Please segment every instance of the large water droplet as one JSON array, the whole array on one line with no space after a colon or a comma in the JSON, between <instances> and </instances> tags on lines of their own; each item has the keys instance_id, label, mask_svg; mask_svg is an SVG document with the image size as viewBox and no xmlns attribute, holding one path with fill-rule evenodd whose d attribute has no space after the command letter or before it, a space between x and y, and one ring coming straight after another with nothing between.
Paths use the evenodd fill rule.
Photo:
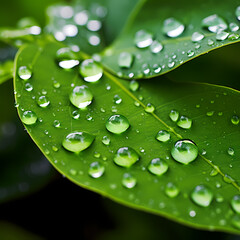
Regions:
<instances>
[{"instance_id":1,"label":"large water droplet","mask_svg":"<svg viewBox=\"0 0 240 240\"><path fill-rule=\"evenodd\" d=\"M102 67L91 59L87 59L82 62L80 66L80 73L83 77L85 81L90 82L95 82L99 80L102 76L103 75L103 71Z\"/></svg>"},{"instance_id":2,"label":"large water droplet","mask_svg":"<svg viewBox=\"0 0 240 240\"><path fill-rule=\"evenodd\" d=\"M116 134L120 134L124 132L128 129L130 125L128 119L122 115L113 115L107 120L106 125L107 130L111 132Z\"/></svg>"},{"instance_id":3,"label":"large water droplet","mask_svg":"<svg viewBox=\"0 0 240 240\"><path fill-rule=\"evenodd\" d=\"M95 136L85 132L74 132L69 134L63 139L62 143L63 147L69 151L73 152L78 153L84 150L90 146L94 140L95 138Z\"/></svg>"},{"instance_id":4,"label":"large water droplet","mask_svg":"<svg viewBox=\"0 0 240 240\"><path fill-rule=\"evenodd\" d=\"M216 35L216 40L221 41L225 40L225 38L226 40L229 35L229 33L225 31L219 30Z\"/></svg>"},{"instance_id":5,"label":"large water droplet","mask_svg":"<svg viewBox=\"0 0 240 240\"><path fill-rule=\"evenodd\" d=\"M22 66L18 68L18 75L21 79L26 81L26 80L30 79L32 75L32 71L26 66Z\"/></svg>"},{"instance_id":6,"label":"large water droplet","mask_svg":"<svg viewBox=\"0 0 240 240\"><path fill-rule=\"evenodd\" d=\"M240 6L238 6L235 11L236 16L239 21L240 19Z\"/></svg>"},{"instance_id":7,"label":"large water droplet","mask_svg":"<svg viewBox=\"0 0 240 240\"><path fill-rule=\"evenodd\" d=\"M228 27L226 21L221 17L216 14L212 15L211 15L207 17L202 20L202 26L208 28L209 31L216 33L220 30L226 30Z\"/></svg>"},{"instance_id":8,"label":"large water droplet","mask_svg":"<svg viewBox=\"0 0 240 240\"><path fill-rule=\"evenodd\" d=\"M197 42L201 41L204 37L204 34L203 34L199 32L195 32L193 33L191 38L193 42Z\"/></svg>"},{"instance_id":9,"label":"large water droplet","mask_svg":"<svg viewBox=\"0 0 240 240\"><path fill-rule=\"evenodd\" d=\"M165 20L163 24L163 30L164 34L165 34L169 37L176 37L180 36L183 32L185 28L183 24L174 18L169 18Z\"/></svg>"},{"instance_id":10,"label":"large water droplet","mask_svg":"<svg viewBox=\"0 0 240 240\"><path fill-rule=\"evenodd\" d=\"M240 214L240 195L236 195L232 198L231 203L231 205L234 210L235 211Z\"/></svg>"},{"instance_id":11,"label":"large water droplet","mask_svg":"<svg viewBox=\"0 0 240 240\"><path fill-rule=\"evenodd\" d=\"M170 119L174 122L176 122L178 120L179 116L179 112L175 110L171 110L169 114Z\"/></svg>"},{"instance_id":12,"label":"large water droplet","mask_svg":"<svg viewBox=\"0 0 240 240\"><path fill-rule=\"evenodd\" d=\"M190 140L180 140L176 142L172 148L171 153L171 154L174 159L175 160L181 163L186 165L193 161L197 158L198 154L198 148L194 142Z\"/></svg>"},{"instance_id":13,"label":"large water droplet","mask_svg":"<svg viewBox=\"0 0 240 240\"><path fill-rule=\"evenodd\" d=\"M79 61L75 52L74 52L69 48L62 48L58 50L56 54L56 59L58 63L59 66L64 69L70 69L78 65L79 63Z\"/></svg>"},{"instance_id":14,"label":"large water droplet","mask_svg":"<svg viewBox=\"0 0 240 240\"><path fill-rule=\"evenodd\" d=\"M35 112L28 110L30 111L24 111L21 118L22 122L27 125L31 125L35 124L37 120L37 116Z\"/></svg>"},{"instance_id":15,"label":"large water droplet","mask_svg":"<svg viewBox=\"0 0 240 240\"><path fill-rule=\"evenodd\" d=\"M70 94L70 100L73 105L79 108L84 108L91 104L92 102L93 96L91 92L87 86L83 85L81 86L76 86L72 91Z\"/></svg>"},{"instance_id":16,"label":"large water droplet","mask_svg":"<svg viewBox=\"0 0 240 240\"><path fill-rule=\"evenodd\" d=\"M49 106L50 102L47 97L43 95L44 96L40 96L37 101L38 105L43 108L47 108L45 107Z\"/></svg>"},{"instance_id":17,"label":"large water droplet","mask_svg":"<svg viewBox=\"0 0 240 240\"><path fill-rule=\"evenodd\" d=\"M118 165L124 167L130 167L139 160L139 156L137 152L133 149L129 147L122 147L121 149L120 147L114 157L114 162Z\"/></svg>"},{"instance_id":18,"label":"large water droplet","mask_svg":"<svg viewBox=\"0 0 240 240\"><path fill-rule=\"evenodd\" d=\"M174 183L170 182L166 185L165 189L165 193L168 197L173 198L177 197L180 191L179 189Z\"/></svg>"},{"instance_id":19,"label":"large water droplet","mask_svg":"<svg viewBox=\"0 0 240 240\"><path fill-rule=\"evenodd\" d=\"M88 168L88 173L91 177L95 178L99 178L100 177L104 174L105 170L105 168L102 163L95 161L97 162L92 162L90 165L89 170Z\"/></svg>"},{"instance_id":20,"label":"large water droplet","mask_svg":"<svg viewBox=\"0 0 240 240\"><path fill-rule=\"evenodd\" d=\"M229 24L229 29L230 27L231 32L235 32L239 30L239 26L237 24L232 22L232 23Z\"/></svg>"},{"instance_id":21,"label":"large water droplet","mask_svg":"<svg viewBox=\"0 0 240 240\"><path fill-rule=\"evenodd\" d=\"M150 47L152 53L156 54L160 52L161 50L162 52L163 46L159 41L155 40L156 41L153 41Z\"/></svg>"},{"instance_id":22,"label":"large water droplet","mask_svg":"<svg viewBox=\"0 0 240 240\"><path fill-rule=\"evenodd\" d=\"M185 116L181 116L177 123L178 126L184 129L190 129L192 125L192 119L189 118Z\"/></svg>"},{"instance_id":23,"label":"large water droplet","mask_svg":"<svg viewBox=\"0 0 240 240\"><path fill-rule=\"evenodd\" d=\"M129 173L125 173L123 176L122 181L122 185L127 188L130 189L134 188L135 187L137 183L137 179Z\"/></svg>"},{"instance_id":24,"label":"large water droplet","mask_svg":"<svg viewBox=\"0 0 240 240\"><path fill-rule=\"evenodd\" d=\"M145 48L151 45L153 41L153 36L150 32L143 30L138 30L140 31L136 32L134 41L136 46L139 48Z\"/></svg>"},{"instance_id":25,"label":"large water droplet","mask_svg":"<svg viewBox=\"0 0 240 240\"><path fill-rule=\"evenodd\" d=\"M158 158L155 158L154 160L153 158L148 166L148 170L153 174L159 176L163 175L168 169L168 165L166 161L162 159Z\"/></svg>"},{"instance_id":26,"label":"large water droplet","mask_svg":"<svg viewBox=\"0 0 240 240\"><path fill-rule=\"evenodd\" d=\"M207 186L203 185L197 185L193 191L192 190L191 196L192 200L198 205L202 207L208 207L211 203L213 199L213 194L212 192Z\"/></svg>"},{"instance_id":27,"label":"large water droplet","mask_svg":"<svg viewBox=\"0 0 240 240\"><path fill-rule=\"evenodd\" d=\"M134 59L132 54L128 52L124 52L120 53L120 54L118 58L118 63L119 67L124 68L130 68L133 62L133 58Z\"/></svg>"},{"instance_id":28,"label":"large water droplet","mask_svg":"<svg viewBox=\"0 0 240 240\"><path fill-rule=\"evenodd\" d=\"M170 140L170 133L168 131L164 130L160 130L157 134L156 137L157 140L161 142L166 142Z\"/></svg>"}]
</instances>

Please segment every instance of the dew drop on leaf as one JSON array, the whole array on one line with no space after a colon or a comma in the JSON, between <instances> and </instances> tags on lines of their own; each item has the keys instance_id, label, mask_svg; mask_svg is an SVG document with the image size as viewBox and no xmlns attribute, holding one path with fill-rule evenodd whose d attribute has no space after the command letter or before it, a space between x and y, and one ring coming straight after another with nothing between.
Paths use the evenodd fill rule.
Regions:
<instances>
[{"instance_id":1,"label":"dew drop on leaf","mask_svg":"<svg viewBox=\"0 0 240 240\"><path fill-rule=\"evenodd\" d=\"M131 80L129 84L129 86L130 90L134 92L138 90L139 88L139 83L135 80Z\"/></svg>"},{"instance_id":2,"label":"dew drop on leaf","mask_svg":"<svg viewBox=\"0 0 240 240\"><path fill-rule=\"evenodd\" d=\"M61 124L59 120L54 120L53 125L55 128L60 128L61 126Z\"/></svg>"},{"instance_id":3,"label":"dew drop on leaf","mask_svg":"<svg viewBox=\"0 0 240 240\"><path fill-rule=\"evenodd\" d=\"M180 191L179 189L174 183L171 182L167 183L167 184L165 188L165 193L168 197L173 198L177 197Z\"/></svg>"},{"instance_id":4,"label":"dew drop on leaf","mask_svg":"<svg viewBox=\"0 0 240 240\"><path fill-rule=\"evenodd\" d=\"M193 161L197 158L198 154L198 148L194 142L190 140L178 140L174 145L171 150L171 154L174 160L186 165Z\"/></svg>"},{"instance_id":5,"label":"dew drop on leaf","mask_svg":"<svg viewBox=\"0 0 240 240\"><path fill-rule=\"evenodd\" d=\"M214 41L210 39L208 39L208 43L207 41L208 46L213 46L214 45Z\"/></svg>"},{"instance_id":6,"label":"dew drop on leaf","mask_svg":"<svg viewBox=\"0 0 240 240\"><path fill-rule=\"evenodd\" d=\"M128 120L125 116L121 115L111 115L107 121L106 120L106 125L105 125L107 130L111 132L116 134L120 134L124 132L128 129L130 125Z\"/></svg>"},{"instance_id":7,"label":"dew drop on leaf","mask_svg":"<svg viewBox=\"0 0 240 240\"><path fill-rule=\"evenodd\" d=\"M230 147L229 147L227 151L227 153L231 156L235 155L234 154L234 149Z\"/></svg>"},{"instance_id":8,"label":"dew drop on leaf","mask_svg":"<svg viewBox=\"0 0 240 240\"><path fill-rule=\"evenodd\" d=\"M118 165L124 167L130 167L139 160L139 156L137 152L132 148L130 147L123 147L119 148L114 157L114 162Z\"/></svg>"},{"instance_id":9,"label":"dew drop on leaf","mask_svg":"<svg viewBox=\"0 0 240 240\"><path fill-rule=\"evenodd\" d=\"M102 139L102 143L107 146L110 145L110 141L111 142L109 137L107 136L103 136Z\"/></svg>"},{"instance_id":10,"label":"dew drop on leaf","mask_svg":"<svg viewBox=\"0 0 240 240\"><path fill-rule=\"evenodd\" d=\"M137 183L137 179L129 173L125 173L123 176L122 181L122 185L127 188L130 189L134 188L135 187Z\"/></svg>"},{"instance_id":11,"label":"dew drop on leaf","mask_svg":"<svg viewBox=\"0 0 240 240\"><path fill-rule=\"evenodd\" d=\"M171 110L169 114L170 119L174 122L176 122L178 120L179 116L179 112L175 110Z\"/></svg>"},{"instance_id":12,"label":"dew drop on leaf","mask_svg":"<svg viewBox=\"0 0 240 240\"><path fill-rule=\"evenodd\" d=\"M104 174L105 170L105 168L102 163L95 161L97 162L92 162L90 165L89 170L88 168L88 173L91 177L95 178L99 178Z\"/></svg>"},{"instance_id":13,"label":"dew drop on leaf","mask_svg":"<svg viewBox=\"0 0 240 240\"><path fill-rule=\"evenodd\" d=\"M63 139L62 144L65 149L72 152L78 153L84 150L90 146L94 140L95 138L95 136L85 132L72 132L74 133L70 133Z\"/></svg>"},{"instance_id":14,"label":"dew drop on leaf","mask_svg":"<svg viewBox=\"0 0 240 240\"><path fill-rule=\"evenodd\" d=\"M64 69L70 69L78 65L79 63L78 57L77 57L76 53L75 53L69 48L62 48L58 50L56 54L56 59L58 63L59 66Z\"/></svg>"},{"instance_id":15,"label":"dew drop on leaf","mask_svg":"<svg viewBox=\"0 0 240 240\"><path fill-rule=\"evenodd\" d=\"M170 133L168 131L164 130L160 130L157 134L156 137L157 140L161 142L166 142L170 140Z\"/></svg>"},{"instance_id":16,"label":"dew drop on leaf","mask_svg":"<svg viewBox=\"0 0 240 240\"><path fill-rule=\"evenodd\" d=\"M233 209L236 213L240 214L240 195L236 195L232 198L231 203L231 205Z\"/></svg>"},{"instance_id":17,"label":"dew drop on leaf","mask_svg":"<svg viewBox=\"0 0 240 240\"><path fill-rule=\"evenodd\" d=\"M221 41L225 40L225 38L226 40L229 35L229 33L225 31L219 30L216 35L216 40Z\"/></svg>"},{"instance_id":18,"label":"dew drop on leaf","mask_svg":"<svg viewBox=\"0 0 240 240\"><path fill-rule=\"evenodd\" d=\"M79 71L80 71L80 73L86 82L96 82L101 78L103 74L103 70L102 67L91 59L86 59L88 60L85 60L81 63Z\"/></svg>"},{"instance_id":19,"label":"dew drop on leaf","mask_svg":"<svg viewBox=\"0 0 240 240\"><path fill-rule=\"evenodd\" d=\"M202 20L202 26L205 27L211 32L217 33L220 30L225 30L229 27L228 26L225 20L221 17L216 14L212 15L211 15L207 17Z\"/></svg>"},{"instance_id":20,"label":"dew drop on leaf","mask_svg":"<svg viewBox=\"0 0 240 240\"><path fill-rule=\"evenodd\" d=\"M29 92L31 92L33 89L33 87L30 83L26 83L25 86L25 90Z\"/></svg>"},{"instance_id":21,"label":"dew drop on leaf","mask_svg":"<svg viewBox=\"0 0 240 240\"><path fill-rule=\"evenodd\" d=\"M240 19L240 6L238 6L235 11L236 16L239 21Z\"/></svg>"},{"instance_id":22,"label":"dew drop on leaf","mask_svg":"<svg viewBox=\"0 0 240 240\"><path fill-rule=\"evenodd\" d=\"M138 30L140 31L136 32L134 41L135 45L139 48L144 48L148 47L152 44L153 40L153 35L149 32L145 30Z\"/></svg>"},{"instance_id":23,"label":"dew drop on leaf","mask_svg":"<svg viewBox=\"0 0 240 240\"><path fill-rule=\"evenodd\" d=\"M133 62L133 58L134 59L132 54L128 52L124 52L120 53L120 54L118 58L118 63L119 67L124 68L130 68Z\"/></svg>"},{"instance_id":24,"label":"dew drop on leaf","mask_svg":"<svg viewBox=\"0 0 240 240\"><path fill-rule=\"evenodd\" d=\"M199 185L195 187L191 194L191 198L193 201L193 202L202 207L208 207L211 203L213 199L213 194L212 192L207 186L203 185Z\"/></svg>"},{"instance_id":25,"label":"dew drop on leaf","mask_svg":"<svg viewBox=\"0 0 240 240\"><path fill-rule=\"evenodd\" d=\"M122 98L118 95L115 95L113 99L115 104L120 104L122 102Z\"/></svg>"},{"instance_id":26,"label":"dew drop on leaf","mask_svg":"<svg viewBox=\"0 0 240 240\"><path fill-rule=\"evenodd\" d=\"M169 37L176 37L180 36L183 32L185 28L183 24L174 18L169 18L165 20L163 24L163 30L164 34L165 34Z\"/></svg>"},{"instance_id":27,"label":"dew drop on leaf","mask_svg":"<svg viewBox=\"0 0 240 240\"><path fill-rule=\"evenodd\" d=\"M197 42L201 41L204 37L204 34L203 34L199 32L194 32L191 37L192 42Z\"/></svg>"},{"instance_id":28,"label":"dew drop on leaf","mask_svg":"<svg viewBox=\"0 0 240 240\"><path fill-rule=\"evenodd\" d=\"M148 168L149 172L150 172L155 175L160 176L164 174L168 169L168 165L166 161L162 159L158 158L154 158L156 159L152 159L148 166Z\"/></svg>"},{"instance_id":29,"label":"dew drop on leaf","mask_svg":"<svg viewBox=\"0 0 240 240\"><path fill-rule=\"evenodd\" d=\"M61 85L58 81L54 81L53 83L53 87L57 89L61 87Z\"/></svg>"},{"instance_id":30,"label":"dew drop on leaf","mask_svg":"<svg viewBox=\"0 0 240 240\"><path fill-rule=\"evenodd\" d=\"M69 97L72 104L78 108L81 108L79 109L85 108L92 103L93 96L91 92L87 86L83 85L81 86L76 86L71 92Z\"/></svg>"},{"instance_id":31,"label":"dew drop on leaf","mask_svg":"<svg viewBox=\"0 0 240 240\"><path fill-rule=\"evenodd\" d=\"M22 66L18 68L18 75L21 79L25 81L31 78L32 74L32 71L26 66Z\"/></svg>"},{"instance_id":32,"label":"dew drop on leaf","mask_svg":"<svg viewBox=\"0 0 240 240\"><path fill-rule=\"evenodd\" d=\"M240 121L238 116L234 115L233 115L231 119L232 124L237 125L239 124L239 120Z\"/></svg>"},{"instance_id":33,"label":"dew drop on leaf","mask_svg":"<svg viewBox=\"0 0 240 240\"><path fill-rule=\"evenodd\" d=\"M185 116L181 116L179 120L177 121L177 125L182 128L185 129L190 129L192 125L192 119L189 118Z\"/></svg>"},{"instance_id":34,"label":"dew drop on leaf","mask_svg":"<svg viewBox=\"0 0 240 240\"><path fill-rule=\"evenodd\" d=\"M72 118L76 120L79 120L80 118L80 114L79 110L74 110L72 113Z\"/></svg>"},{"instance_id":35,"label":"dew drop on leaf","mask_svg":"<svg viewBox=\"0 0 240 240\"><path fill-rule=\"evenodd\" d=\"M37 120L37 116L35 112L28 110L29 111L24 111L22 115L21 114L22 119L21 117L23 123L27 125L31 125L35 124Z\"/></svg>"},{"instance_id":36,"label":"dew drop on leaf","mask_svg":"<svg viewBox=\"0 0 240 240\"><path fill-rule=\"evenodd\" d=\"M42 108L45 108L49 106L50 102L47 97L43 95L44 96L40 96L37 101L38 105Z\"/></svg>"},{"instance_id":37,"label":"dew drop on leaf","mask_svg":"<svg viewBox=\"0 0 240 240\"><path fill-rule=\"evenodd\" d=\"M194 56L195 52L191 50L188 50L187 52L187 56L190 57Z\"/></svg>"},{"instance_id":38,"label":"dew drop on leaf","mask_svg":"<svg viewBox=\"0 0 240 240\"><path fill-rule=\"evenodd\" d=\"M149 113L153 113L155 110L155 108L153 104L149 103L148 103L145 108L145 110L144 108L145 112Z\"/></svg>"},{"instance_id":39,"label":"dew drop on leaf","mask_svg":"<svg viewBox=\"0 0 240 240\"><path fill-rule=\"evenodd\" d=\"M163 46L159 41L155 40L154 40L151 45L150 48L151 52L155 54L156 54L162 51L163 50Z\"/></svg>"},{"instance_id":40,"label":"dew drop on leaf","mask_svg":"<svg viewBox=\"0 0 240 240\"><path fill-rule=\"evenodd\" d=\"M230 32L235 32L239 30L239 26L235 23L234 24L233 22L229 24L229 29L232 31Z\"/></svg>"}]
</instances>

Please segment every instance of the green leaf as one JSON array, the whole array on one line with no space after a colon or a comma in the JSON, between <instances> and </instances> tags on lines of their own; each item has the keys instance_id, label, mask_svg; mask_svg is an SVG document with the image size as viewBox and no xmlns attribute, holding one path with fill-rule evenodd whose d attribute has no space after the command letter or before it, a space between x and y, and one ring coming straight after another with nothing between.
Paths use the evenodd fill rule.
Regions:
<instances>
[{"instance_id":1,"label":"green leaf","mask_svg":"<svg viewBox=\"0 0 240 240\"><path fill-rule=\"evenodd\" d=\"M102 58L104 66L113 73L125 78L147 78L152 77L166 73L172 70L190 60L215 49L240 41L239 34L239 22L235 13L237 6L240 4L234 0L220 2L215 0L207 1L197 0L194 4L190 4L188 0L180 1L165 2L152 0L142 1L132 14L125 29L119 38L108 48L102 54ZM222 36L216 33L216 28L211 28L210 32L207 27L203 27L202 20L209 16L216 17L223 22L224 31ZM118 65L119 57L122 52L127 52L132 54L134 61L130 67L122 67ZM141 46L149 46L144 48L137 47L136 40L136 34L142 30L151 34L145 39L145 43ZM155 43L151 44L152 39L161 43L163 47L160 52L161 47L158 48L159 53L153 53L151 49ZM199 36L194 38L196 42L192 42L192 36L195 32L203 34L204 38L200 40ZM175 21L175 26L170 29L168 23L172 25ZM232 23L236 25L235 30L232 26ZM168 30L164 25L168 26ZM216 24L211 25L216 27Z\"/></svg>"},{"instance_id":2,"label":"green leaf","mask_svg":"<svg viewBox=\"0 0 240 240\"><path fill-rule=\"evenodd\" d=\"M7 61L3 63L0 63L0 84L1 84L6 81L13 78L13 61L11 60L9 61Z\"/></svg>"},{"instance_id":3,"label":"green leaf","mask_svg":"<svg viewBox=\"0 0 240 240\"><path fill-rule=\"evenodd\" d=\"M16 100L20 117L24 123L36 123L32 125L25 125L32 138L45 155L58 171L65 175L73 182L85 188L92 190L128 206L161 215L187 225L199 228L239 233L238 216L230 203L233 197L239 193L240 188L238 184L239 148L239 125L237 120L240 113L236 103L240 100L239 92L228 88L205 84L181 83L173 83L163 77L141 82L139 90L133 92L129 90L129 82L115 77L104 70L104 77L95 83L87 83L79 76L78 69L64 70L59 67L56 61L56 53L63 45L56 43L49 43L44 46L35 44L24 47L20 50L16 59L15 82ZM199 148L199 154L196 160L186 165L179 163L172 158L171 151L176 141L183 138L193 140ZM84 110L80 111L80 119L73 119L72 112L78 110L70 103L69 96L74 86L86 85L92 93L94 98L91 104ZM118 166L113 160L117 151L120 147L130 147L138 153L140 160L128 168ZM116 114L120 114L126 117L130 123L130 128L121 134L113 134L106 130L105 124L109 117ZM180 116L188 116L193 121L191 129L182 129L169 118L169 112L174 109L180 112ZM159 177L149 172L148 167L151 160L156 158L163 158L169 169ZM84 133L78 135L86 145L87 149L77 154L70 151L77 151L76 145L72 146L70 136L66 140L66 136L76 131ZM123 176L126 172L136 178L137 184L131 190L122 185ZM31 79L24 81L17 75L18 69L23 66L28 66L32 72ZM171 139L164 143L156 140L155 136L161 130L169 131ZM50 103L43 107L39 107L39 96L46 96ZM192 191L202 189L201 185L207 186L202 198ZM34 89L29 92L25 90L25 83L31 83ZM83 141L89 138L89 134L94 135L95 141ZM90 166L95 166L95 175L89 170ZM155 106L155 111L150 107L148 102ZM62 143L65 138L64 145L70 152L62 147ZM230 121L234 115L235 125ZM110 144L106 146L108 142L105 136L110 139ZM179 189L179 193L174 189L174 185ZM129 184L125 182L125 186L131 187Z\"/></svg>"}]
</instances>

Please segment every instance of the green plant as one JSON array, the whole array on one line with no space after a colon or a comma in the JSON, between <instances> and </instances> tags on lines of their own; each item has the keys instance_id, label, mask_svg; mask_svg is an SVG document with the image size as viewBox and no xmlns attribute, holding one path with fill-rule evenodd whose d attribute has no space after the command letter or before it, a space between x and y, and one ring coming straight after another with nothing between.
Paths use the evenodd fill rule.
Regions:
<instances>
[{"instance_id":1,"label":"green plant","mask_svg":"<svg viewBox=\"0 0 240 240\"><path fill-rule=\"evenodd\" d=\"M220 77L206 70L207 75L211 76L211 83L197 83L194 79L205 75L200 63L194 69L188 69L182 74L167 73L190 60L215 49L240 41L239 31L240 9L239 4L233 0L227 2L209 1L196 1L193 6L187 0L181 1L164 2L155 0L123 2L106 0L100 3L90 0L75 2L71 5L56 5L48 8L48 23L43 34L32 19L23 20L17 29L1 29L0 39L20 48L15 58L14 76L15 98L20 118L34 141L55 168L76 184L99 193L123 204L146 211L162 215L193 227L239 233L240 225L240 187L238 181L239 121L240 113L237 104L240 98L239 92L232 81L234 89L227 87L226 79L221 77L222 66L219 70ZM5 71L0 80L5 81L11 72L11 64L2 63L2 67ZM117 36L128 16L124 30Z\"/></svg>"}]
</instances>

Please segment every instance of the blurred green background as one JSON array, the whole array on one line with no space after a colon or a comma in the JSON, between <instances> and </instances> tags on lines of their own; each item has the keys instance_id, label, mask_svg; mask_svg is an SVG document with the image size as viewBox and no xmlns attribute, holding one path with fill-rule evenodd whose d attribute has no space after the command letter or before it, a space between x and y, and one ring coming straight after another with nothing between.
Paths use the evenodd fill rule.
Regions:
<instances>
[{"instance_id":1,"label":"blurred green background","mask_svg":"<svg viewBox=\"0 0 240 240\"><path fill-rule=\"evenodd\" d=\"M158 216L153 215L124 207L82 188L75 185L62 176L53 169L31 140L17 116L16 110L14 106L14 97L12 80L0 85L0 159L1 163L0 174L0 239L6 240L49 239L65 238L66 239L113 240L123 239L140 240L145 239L152 240L165 239L163 240L173 239L196 240L201 239L236 240L240 237L224 233L201 231L183 226ZM197 81L229 86L240 90L239 69L237 60L240 45L236 44L212 52L187 63L167 75L169 78L176 81ZM49 5L60 1L54 0L40 0L36 1L24 0L10 0L0 2L0 27L14 26L21 17L33 16L43 27L45 22L45 9ZM113 23L105 26L106 43L110 43L121 29L127 16L137 1L104 0L110 7L108 22ZM16 50L0 42L0 63L8 59L13 59ZM104 1L98 0L99 4Z\"/></svg>"}]
</instances>

